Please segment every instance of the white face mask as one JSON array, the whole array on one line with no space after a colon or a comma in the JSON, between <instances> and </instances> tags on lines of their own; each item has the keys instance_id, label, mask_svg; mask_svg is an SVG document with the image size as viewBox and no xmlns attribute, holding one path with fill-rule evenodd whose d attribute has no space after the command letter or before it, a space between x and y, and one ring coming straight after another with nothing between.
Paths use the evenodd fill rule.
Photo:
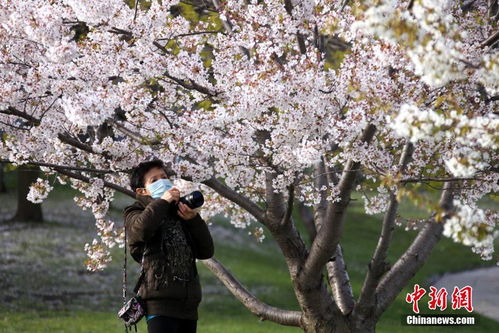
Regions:
<instances>
[{"instance_id":1,"label":"white face mask","mask_svg":"<svg viewBox=\"0 0 499 333\"><path fill-rule=\"evenodd\" d=\"M171 181L167 179L159 179L145 187L149 190L150 194L151 192L151 197L155 199L157 199L161 197L166 191L170 189L173 185Z\"/></svg>"}]
</instances>

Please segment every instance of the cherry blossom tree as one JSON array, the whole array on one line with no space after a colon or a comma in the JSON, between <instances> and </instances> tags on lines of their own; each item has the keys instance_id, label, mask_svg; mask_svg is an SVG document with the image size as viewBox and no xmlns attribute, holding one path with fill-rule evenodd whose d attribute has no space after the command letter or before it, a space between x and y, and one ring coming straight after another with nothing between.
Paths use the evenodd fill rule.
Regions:
<instances>
[{"instance_id":1,"label":"cherry blossom tree","mask_svg":"<svg viewBox=\"0 0 499 333\"><path fill-rule=\"evenodd\" d=\"M261 239L265 229L277 243L287 264L300 311L280 310L255 298L216 258L203 262L249 310L261 318L281 324L301 327L306 332L373 332L379 318L428 257L442 235L466 245L485 259L492 259L498 212L479 208L478 200L498 190L497 157L498 139L499 59L498 5L496 0L447 1L427 0L302 1L288 0L163 1L83 0L7 0L0 3L0 122L2 162L36 165L82 193L74 200L84 209L93 210L99 236L86 246L90 269L102 269L110 261L109 248L116 244L123 246L123 231L105 215L116 191L135 196L127 187L129 170L143 160L156 157L168 162L168 172L186 192L197 186L207 197L202 214L207 221L217 215L227 216L236 227L251 227ZM379 239L359 295L354 298L342 252L341 238L353 191L362 192L366 214L383 214ZM428 210L430 217L415 224L419 234L395 263L386 263L394 227L405 219L397 207L406 199ZM313 242L308 247L297 230L292 213L295 206L313 208L309 221ZM39 178L28 195L34 201L44 200L52 188L46 180ZM442 196L438 204L422 190L429 186L438 188Z\"/></svg>"}]
</instances>

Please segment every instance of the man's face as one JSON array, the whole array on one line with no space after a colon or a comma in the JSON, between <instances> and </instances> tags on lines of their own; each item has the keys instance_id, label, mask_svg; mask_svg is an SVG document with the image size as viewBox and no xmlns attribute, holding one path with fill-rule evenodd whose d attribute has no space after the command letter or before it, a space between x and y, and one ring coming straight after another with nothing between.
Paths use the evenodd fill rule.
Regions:
<instances>
[{"instance_id":1,"label":"man's face","mask_svg":"<svg viewBox=\"0 0 499 333\"><path fill-rule=\"evenodd\" d=\"M138 188L137 187L136 192L142 195L151 195L151 193L146 187L151 184L155 182L157 180L163 178L163 179L167 179L168 178L163 168L151 168L144 176L144 188Z\"/></svg>"}]
</instances>

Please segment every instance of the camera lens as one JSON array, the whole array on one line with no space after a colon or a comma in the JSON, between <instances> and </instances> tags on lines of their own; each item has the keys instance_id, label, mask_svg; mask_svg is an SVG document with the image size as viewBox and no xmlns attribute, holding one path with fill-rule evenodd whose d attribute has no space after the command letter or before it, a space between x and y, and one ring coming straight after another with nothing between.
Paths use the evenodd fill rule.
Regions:
<instances>
[{"instance_id":1,"label":"camera lens","mask_svg":"<svg viewBox=\"0 0 499 333\"><path fill-rule=\"evenodd\" d=\"M203 194L199 191L194 191L189 194L180 198L180 202L181 202L187 205L192 209L200 207L204 204L204 199Z\"/></svg>"}]
</instances>

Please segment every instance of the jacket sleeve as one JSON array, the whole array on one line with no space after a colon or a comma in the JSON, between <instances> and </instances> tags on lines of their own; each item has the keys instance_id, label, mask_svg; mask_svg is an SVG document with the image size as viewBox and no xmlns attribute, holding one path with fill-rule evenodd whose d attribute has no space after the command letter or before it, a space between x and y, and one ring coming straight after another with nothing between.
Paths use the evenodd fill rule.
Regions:
<instances>
[{"instance_id":1,"label":"jacket sleeve","mask_svg":"<svg viewBox=\"0 0 499 333\"><path fill-rule=\"evenodd\" d=\"M124 212L124 217L129 237L130 237L130 243L141 242L146 242L153 236L160 225L163 219L168 212L170 203L162 199L158 199L149 203L144 210L133 206L126 208Z\"/></svg>"},{"instance_id":2,"label":"jacket sleeve","mask_svg":"<svg viewBox=\"0 0 499 333\"><path fill-rule=\"evenodd\" d=\"M207 259L211 258L214 254L214 245L213 240L210 233L207 225L198 213L194 218L188 220L184 220L183 222L187 228L195 244L196 250L196 259Z\"/></svg>"}]
</instances>

